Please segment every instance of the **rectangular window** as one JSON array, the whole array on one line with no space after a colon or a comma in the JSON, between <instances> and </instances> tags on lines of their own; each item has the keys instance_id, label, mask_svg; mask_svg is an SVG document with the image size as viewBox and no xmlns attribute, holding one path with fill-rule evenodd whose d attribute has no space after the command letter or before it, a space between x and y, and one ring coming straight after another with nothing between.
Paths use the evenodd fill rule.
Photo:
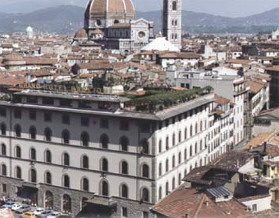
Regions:
<instances>
[{"instance_id":1,"label":"rectangular window","mask_svg":"<svg viewBox=\"0 0 279 218\"><path fill-rule=\"evenodd\" d=\"M140 128L140 132L145 133L149 133L150 131L150 126L148 122L143 122L142 124L141 122Z\"/></svg>"},{"instance_id":2,"label":"rectangular window","mask_svg":"<svg viewBox=\"0 0 279 218\"><path fill-rule=\"evenodd\" d=\"M67 114L63 114L62 117L62 123L65 124L70 124L70 116Z\"/></svg>"},{"instance_id":3,"label":"rectangular window","mask_svg":"<svg viewBox=\"0 0 279 218\"><path fill-rule=\"evenodd\" d=\"M6 117L6 108L0 108L0 116L2 117Z\"/></svg>"},{"instance_id":4,"label":"rectangular window","mask_svg":"<svg viewBox=\"0 0 279 218\"><path fill-rule=\"evenodd\" d=\"M35 110L31 110L30 112L29 110L29 118L32 120L36 120L36 111Z\"/></svg>"},{"instance_id":5,"label":"rectangular window","mask_svg":"<svg viewBox=\"0 0 279 218\"><path fill-rule=\"evenodd\" d=\"M52 98L43 98L43 104L48 105L53 105L54 103L54 99Z\"/></svg>"},{"instance_id":6,"label":"rectangular window","mask_svg":"<svg viewBox=\"0 0 279 218\"><path fill-rule=\"evenodd\" d=\"M120 130L128 131L129 129L129 121L127 120L120 120Z\"/></svg>"},{"instance_id":7,"label":"rectangular window","mask_svg":"<svg viewBox=\"0 0 279 218\"><path fill-rule=\"evenodd\" d=\"M257 204L253 204L252 207L252 211L257 211Z\"/></svg>"},{"instance_id":8,"label":"rectangular window","mask_svg":"<svg viewBox=\"0 0 279 218\"><path fill-rule=\"evenodd\" d=\"M21 119L21 110L19 109L15 109L14 111L14 115L15 119Z\"/></svg>"},{"instance_id":9,"label":"rectangular window","mask_svg":"<svg viewBox=\"0 0 279 218\"><path fill-rule=\"evenodd\" d=\"M126 207L122 207L122 217L128 217L128 212Z\"/></svg>"},{"instance_id":10,"label":"rectangular window","mask_svg":"<svg viewBox=\"0 0 279 218\"><path fill-rule=\"evenodd\" d=\"M6 184L2 184L2 191L3 193L7 193L7 185Z\"/></svg>"},{"instance_id":11,"label":"rectangular window","mask_svg":"<svg viewBox=\"0 0 279 218\"><path fill-rule=\"evenodd\" d=\"M72 101L67 99L61 99L60 102L60 106L67 107L71 107L72 105Z\"/></svg>"},{"instance_id":12,"label":"rectangular window","mask_svg":"<svg viewBox=\"0 0 279 218\"><path fill-rule=\"evenodd\" d=\"M143 218L149 218L149 213L145 211L143 213Z\"/></svg>"},{"instance_id":13,"label":"rectangular window","mask_svg":"<svg viewBox=\"0 0 279 218\"><path fill-rule=\"evenodd\" d=\"M45 112L44 114L44 118L45 122L51 122L52 118L51 113L49 112Z\"/></svg>"},{"instance_id":14,"label":"rectangular window","mask_svg":"<svg viewBox=\"0 0 279 218\"><path fill-rule=\"evenodd\" d=\"M89 117L81 117L81 125L84 126L89 126Z\"/></svg>"},{"instance_id":15,"label":"rectangular window","mask_svg":"<svg viewBox=\"0 0 279 218\"><path fill-rule=\"evenodd\" d=\"M100 128L103 128L108 129L109 127L109 120L105 118L101 118L100 121Z\"/></svg>"},{"instance_id":16,"label":"rectangular window","mask_svg":"<svg viewBox=\"0 0 279 218\"><path fill-rule=\"evenodd\" d=\"M79 101L78 105L79 107L80 108L89 109L93 108L91 106L91 102L89 101Z\"/></svg>"},{"instance_id":17,"label":"rectangular window","mask_svg":"<svg viewBox=\"0 0 279 218\"><path fill-rule=\"evenodd\" d=\"M28 96L27 99L27 103L30 103L37 104L37 97L33 96Z\"/></svg>"}]
</instances>

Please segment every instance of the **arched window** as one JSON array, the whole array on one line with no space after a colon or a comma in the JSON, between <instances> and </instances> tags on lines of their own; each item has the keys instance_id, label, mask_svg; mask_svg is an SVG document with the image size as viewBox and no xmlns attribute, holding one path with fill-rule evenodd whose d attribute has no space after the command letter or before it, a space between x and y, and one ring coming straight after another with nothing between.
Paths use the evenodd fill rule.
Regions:
<instances>
[{"instance_id":1,"label":"arched window","mask_svg":"<svg viewBox=\"0 0 279 218\"><path fill-rule=\"evenodd\" d=\"M172 140L172 146L175 146L176 142L175 135L175 133L173 133Z\"/></svg>"},{"instance_id":2,"label":"arched window","mask_svg":"<svg viewBox=\"0 0 279 218\"><path fill-rule=\"evenodd\" d=\"M147 188L143 188L142 191L142 198L141 196L142 201L147 202L149 202L149 192Z\"/></svg>"},{"instance_id":3,"label":"arched window","mask_svg":"<svg viewBox=\"0 0 279 218\"><path fill-rule=\"evenodd\" d=\"M89 167L89 161L88 156L84 155L82 158L82 168L88 169Z\"/></svg>"},{"instance_id":4,"label":"arched window","mask_svg":"<svg viewBox=\"0 0 279 218\"><path fill-rule=\"evenodd\" d=\"M84 197L83 196L81 203L81 208L85 208L87 206L88 202L88 198Z\"/></svg>"},{"instance_id":5,"label":"arched window","mask_svg":"<svg viewBox=\"0 0 279 218\"><path fill-rule=\"evenodd\" d=\"M81 140L82 146L89 146L89 134L86 132L82 132L81 135Z\"/></svg>"},{"instance_id":6,"label":"arched window","mask_svg":"<svg viewBox=\"0 0 279 218\"><path fill-rule=\"evenodd\" d=\"M145 163L142 167L142 176L146 178L149 178L149 166L146 164Z\"/></svg>"},{"instance_id":7,"label":"arched window","mask_svg":"<svg viewBox=\"0 0 279 218\"><path fill-rule=\"evenodd\" d=\"M165 187L165 194L168 195L169 193L169 184L170 183L166 182Z\"/></svg>"},{"instance_id":8,"label":"arched window","mask_svg":"<svg viewBox=\"0 0 279 218\"><path fill-rule=\"evenodd\" d=\"M188 136L187 135L187 128L185 128L184 133L184 139L186 140Z\"/></svg>"},{"instance_id":9,"label":"arched window","mask_svg":"<svg viewBox=\"0 0 279 218\"><path fill-rule=\"evenodd\" d=\"M63 186L69 188L70 186L70 179L68 175L64 175L63 178Z\"/></svg>"},{"instance_id":10,"label":"arched window","mask_svg":"<svg viewBox=\"0 0 279 218\"><path fill-rule=\"evenodd\" d=\"M1 145L1 153L4 157L5 156L7 155L7 151L6 146L3 142Z\"/></svg>"},{"instance_id":11,"label":"arched window","mask_svg":"<svg viewBox=\"0 0 279 218\"><path fill-rule=\"evenodd\" d=\"M159 149L158 150L160 154L162 151L162 140L159 140Z\"/></svg>"},{"instance_id":12,"label":"arched window","mask_svg":"<svg viewBox=\"0 0 279 218\"><path fill-rule=\"evenodd\" d=\"M120 139L121 150L124 151L128 151L129 140L128 139L126 136L122 136Z\"/></svg>"},{"instance_id":13,"label":"arched window","mask_svg":"<svg viewBox=\"0 0 279 218\"><path fill-rule=\"evenodd\" d=\"M109 194L109 185L107 181L103 180L101 181L100 194L104 196L108 196Z\"/></svg>"},{"instance_id":14,"label":"arched window","mask_svg":"<svg viewBox=\"0 0 279 218\"><path fill-rule=\"evenodd\" d=\"M37 174L35 169L31 169L30 174L30 179L32 183L36 183L37 181Z\"/></svg>"},{"instance_id":15,"label":"arched window","mask_svg":"<svg viewBox=\"0 0 279 218\"><path fill-rule=\"evenodd\" d=\"M14 129L15 131L15 136L17 137L21 137L21 129L20 125L17 124L17 126L16 124Z\"/></svg>"},{"instance_id":16,"label":"arched window","mask_svg":"<svg viewBox=\"0 0 279 218\"><path fill-rule=\"evenodd\" d=\"M167 135L166 140L165 144L166 142L166 150L170 149L169 148L169 137Z\"/></svg>"},{"instance_id":17,"label":"arched window","mask_svg":"<svg viewBox=\"0 0 279 218\"><path fill-rule=\"evenodd\" d=\"M178 157L178 164L181 164L181 152L179 152Z\"/></svg>"},{"instance_id":18,"label":"arched window","mask_svg":"<svg viewBox=\"0 0 279 218\"><path fill-rule=\"evenodd\" d=\"M83 178L82 181L82 190L85 191L89 191L89 180L87 178Z\"/></svg>"},{"instance_id":19,"label":"arched window","mask_svg":"<svg viewBox=\"0 0 279 218\"><path fill-rule=\"evenodd\" d=\"M195 143L195 154L199 153L198 152L198 145L199 144Z\"/></svg>"},{"instance_id":20,"label":"arched window","mask_svg":"<svg viewBox=\"0 0 279 218\"><path fill-rule=\"evenodd\" d=\"M21 158L21 148L18 146L16 146L15 150L15 154L16 158Z\"/></svg>"},{"instance_id":21,"label":"arched window","mask_svg":"<svg viewBox=\"0 0 279 218\"><path fill-rule=\"evenodd\" d=\"M5 123L1 123L1 135L6 135L6 127Z\"/></svg>"},{"instance_id":22,"label":"arched window","mask_svg":"<svg viewBox=\"0 0 279 218\"><path fill-rule=\"evenodd\" d=\"M181 131L179 131L178 137L178 141L180 144L181 140Z\"/></svg>"},{"instance_id":23,"label":"arched window","mask_svg":"<svg viewBox=\"0 0 279 218\"><path fill-rule=\"evenodd\" d=\"M53 207L53 196L52 192L48 191L46 191L45 196L45 208L50 209L54 208Z\"/></svg>"},{"instance_id":24,"label":"arched window","mask_svg":"<svg viewBox=\"0 0 279 218\"><path fill-rule=\"evenodd\" d=\"M177 10L177 3L178 2L174 1L172 3L172 10L175 11Z\"/></svg>"},{"instance_id":25,"label":"arched window","mask_svg":"<svg viewBox=\"0 0 279 218\"><path fill-rule=\"evenodd\" d=\"M169 170L169 160L167 159L165 163L165 168L167 173Z\"/></svg>"},{"instance_id":26,"label":"arched window","mask_svg":"<svg viewBox=\"0 0 279 218\"><path fill-rule=\"evenodd\" d=\"M46 150L45 153L45 162L50 163L52 162L52 156L50 150Z\"/></svg>"},{"instance_id":27,"label":"arched window","mask_svg":"<svg viewBox=\"0 0 279 218\"><path fill-rule=\"evenodd\" d=\"M181 183L181 173L179 173L179 177L178 180L180 186ZM186 176L186 173L185 174Z\"/></svg>"},{"instance_id":28,"label":"arched window","mask_svg":"<svg viewBox=\"0 0 279 218\"><path fill-rule=\"evenodd\" d=\"M185 147L184 152L184 159L186 162L187 158L187 149Z\"/></svg>"},{"instance_id":29,"label":"arched window","mask_svg":"<svg viewBox=\"0 0 279 218\"><path fill-rule=\"evenodd\" d=\"M121 172L122 174L126 174L127 176L128 172L128 163L126 161L122 161L121 164Z\"/></svg>"},{"instance_id":30,"label":"arched window","mask_svg":"<svg viewBox=\"0 0 279 218\"><path fill-rule=\"evenodd\" d=\"M108 170L108 162L106 158L103 158L101 161L101 170L107 172Z\"/></svg>"},{"instance_id":31,"label":"arched window","mask_svg":"<svg viewBox=\"0 0 279 218\"><path fill-rule=\"evenodd\" d=\"M203 150L203 144L201 139L200 142L200 150Z\"/></svg>"},{"instance_id":32,"label":"arched window","mask_svg":"<svg viewBox=\"0 0 279 218\"><path fill-rule=\"evenodd\" d=\"M35 127L33 126L31 126L29 130L30 138L32 139L36 139L36 136L37 132Z\"/></svg>"},{"instance_id":33,"label":"arched window","mask_svg":"<svg viewBox=\"0 0 279 218\"><path fill-rule=\"evenodd\" d=\"M72 209L71 208L71 198L70 196L65 194L63 197L63 202L62 200L63 204L63 208L62 206L63 212L67 213L71 213Z\"/></svg>"},{"instance_id":34,"label":"arched window","mask_svg":"<svg viewBox=\"0 0 279 218\"><path fill-rule=\"evenodd\" d=\"M7 168L5 164L2 164L1 169L2 176L7 176Z\"/></svg>"},{"instance_id":35,"label":"arched window","mask_svg":"<svg viewBox=\"0 0 279 218\"><path fill-rule=\"evenodd\" d=\"M162 197L162 187L160 185L159 190L159 197L158 195L159 199L159 201Z\"/></svg>"},{"instance_id":36,"label":"arched window","mask_svg":"<svg viewBox=\"0 0 279 218\"><path fill-rule=\"evenodd\" d=\"M173 177L172 182L172 190L176 189L175 188L175 177Z\"/></svg>"},{"instance_id":37,"label":"arched window","mask_svg":"<svg viewBox=\"0 0 279 218\"><path fill-rule=\"evenodd\" d=\"M192 146L192 144L190 147L190 157L192 157L193 153L192 149L193 151Z\"/></svg>"},{"instance_id":38,"label":"arched window","mask_svg":"<svg viewBox=\"0 0 279 218\"><path fill-rule=\"evenodd\" d=\"M159 176L163 175L162 174L162 163L159 163Z\"/></svg>"},{"instance_id":39,"label":"arched window","mask_svg":"<svg viewBox=\"0 0 279 218\"><path fill-rule=\"evenodd\" d=\"M18 165L15 170L15 176L17 179L21 179L22 177L22 172L20 167Z\"/></svg>"},{"instance_id":40,"label":"arched window","mask_svg":"<svg viewBox=\"0 0 279 218\"><path fill-rule=\"evenodd\" d=\"M48 170L45 174L45 183L48 184L52 184L52 176L50 172Z\"/></svg>"},{"instance_id":41,"label":"arched window","mask_svg":"<svg viewBox=\"0 0 279 218\"><path fill-rule=\"evenodd\" d=\"M103 134L102 136L101 134L100 141L101 148L106 149L108 149L109 139L107 135L105 134Z\"/></svg>"},{"instance_id":42,"label":"arched window","mask_svg":"<svg viewBox=\"0 0 279 218\"><path fill-rule=\"evenodd\" d=\"M176 167L175 166L175 155L173 155L172 160L172 168Z\"/></svg>"},{"instance_id":43,"label":"arched window","mask_svg":"<svg viewBox=\"0 0 279 218\"><path fill-rule=\"evenodd\" d=\"M128 186L126 184L122 184L120 187L120 196L124 198L128 198Z\"/></svg>"},{"instance_id":44,"label":"arched window","mask_svg":"<svg viewBox=\"0 0 279 218\"><path fill-rule=\"evenodd\" d=\"M68 153L64 153L63 156L63 165L68 166L70 165L70 158Z\"/></svg>"},{"instance_id":45,"label":"arched window","mask_svg":"<svg viewBox=\"0 0 279 218\"><path fill-rule=\"evenodd\" d=\"M70 134L68 130L63 130L62 133L62 143L67 144L69 144L70 138Z\"/></svg>"},{"instance_id":46,"label":"arched window","mask_svg":"<svg viewBox=\"0 0 279 218\"><path fill-rule=\"evenodd\" d=\"M52 136L52 132L50 128L46 128L44 132L45 136L45 140L47 141L51 141Z\"/></svg>"},{"instance_id":47,"label":"arched window","mask_svg":"<svg viewBox=\"0 0 279 218\"><path fill-rule=\"evenodd\" d=\"M203 124L201 120L200 122L200 131L204 130L203 129Z\"/></svg>"},{"instance_id":48,"label":"arched window","mask_svg":"<svg viewBox=\"0 0 279 218\"><path fill-rule=\"evenodd\" d=\"M31 148L30 153L30 159L32 160L36 160L36 152L35 148Z\"/></svg>"},{"instance_id":49,"label":"arched window","mask_svg":"<svg viewBox=\"0 0 279 218\"><path fill-rule=\"evenodd\" d=\"M147 139L142 139L144 140L141 140L142 153L145 154L149 154L149 144Z\"/></svg>"},{"instance_id":50,"label":"arched window","mask_svg":"<svg viewBox=\"0 0 279 218\"><path fill-rule=\"evenodd\" d=\"M198 132L198 123L196 123L195 126L195 134L199 133Z\"/></svg>"},{"instance_id":51,"label":"arched window","mask_svg":"<svg viewBox=\"0 0 279 218\"><path fill-rule=\"evenodd\" d=\"M194 136L193 135L193 126L191 124L190 129L190 137Z\"/></svg>"}]
</instances>

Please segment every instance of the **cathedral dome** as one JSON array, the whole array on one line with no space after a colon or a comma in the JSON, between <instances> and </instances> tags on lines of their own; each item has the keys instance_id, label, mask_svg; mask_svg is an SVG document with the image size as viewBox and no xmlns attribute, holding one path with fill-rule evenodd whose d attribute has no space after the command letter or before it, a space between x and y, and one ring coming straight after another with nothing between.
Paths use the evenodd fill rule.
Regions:
<instances>
[{"instance_id":1,"label":"cathedral dome","mask_svg":"<svg viewBox=\"0 0 279 218\"><path fill-rule=\"evenodd\" d=\"M79 30L75 33L75 34L74 38L85 39L89 38L88 37L88 36L85 29L81 29Z\"/></svg>"},{"instance_id":2,"label":"cathedral dome","mask_svg":"<svg viewBox=\"0 0 279 218\"><path fill-rule=\"evenodd\" d=\"M90 28L104 28L114 24L115 23L121 23L128 22L134 18L135 13L135 9L132 0L90 0L86 9L85 16L85 26L87 30L88 26Z\"/></svg>"},{"instance_id":3,"label":"cathedral dome","mask_svg":"<svg viewBox=\"0 0 279 218\"><path fill-rule=\"evenodd\" d=\"M87 9L90 14L102 15L111 14L123 14L134 15L135 11L134 6L131 0L90 0Z\"/></svg>"}]
</instances>

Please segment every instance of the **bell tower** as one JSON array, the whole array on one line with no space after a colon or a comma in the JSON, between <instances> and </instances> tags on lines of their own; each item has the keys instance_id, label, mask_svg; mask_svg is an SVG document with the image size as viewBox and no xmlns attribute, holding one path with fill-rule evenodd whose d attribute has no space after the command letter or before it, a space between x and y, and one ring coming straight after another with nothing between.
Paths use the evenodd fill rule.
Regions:
<instances>
[{"instance_id":1,"label":"bell tower","mask_svg":"<svg viewBox=\"0 0 279 218\"><path fill-rule=\"evenodd\" d=\"M164 37L170 42L176 46L180 49L181 49L181 45L182 25L182 0L163 0L163 15L162 13L163 19L163 27L162 32Z\"/></svg>"}]
</instances>

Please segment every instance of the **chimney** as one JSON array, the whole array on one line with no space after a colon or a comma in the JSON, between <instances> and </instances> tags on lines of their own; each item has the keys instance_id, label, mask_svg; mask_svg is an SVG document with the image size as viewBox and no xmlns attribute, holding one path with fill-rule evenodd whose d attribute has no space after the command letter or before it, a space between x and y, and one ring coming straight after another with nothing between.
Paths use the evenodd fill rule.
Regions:
<instances>
[{"instance_id":1,"label":"chimney","mask_svg":"<svg viewBox=\"0 0 279 218\"><path fill-rule=\"evenodd\" d=\"M239 160L237 160L236 163L236 167L239 168L240 164L239 165Z\"/></svg>"},{"instance_id":2,"label":"chimney","mask_svg":"<svg viewBox=\"0 0 279 218\"><path fill-rule=\"evenodd\" d=\"M267 142L264 142L263 147L264 145L264 149L263 152L266 152L267 146Z\"/></svg>"}]
</instances>

